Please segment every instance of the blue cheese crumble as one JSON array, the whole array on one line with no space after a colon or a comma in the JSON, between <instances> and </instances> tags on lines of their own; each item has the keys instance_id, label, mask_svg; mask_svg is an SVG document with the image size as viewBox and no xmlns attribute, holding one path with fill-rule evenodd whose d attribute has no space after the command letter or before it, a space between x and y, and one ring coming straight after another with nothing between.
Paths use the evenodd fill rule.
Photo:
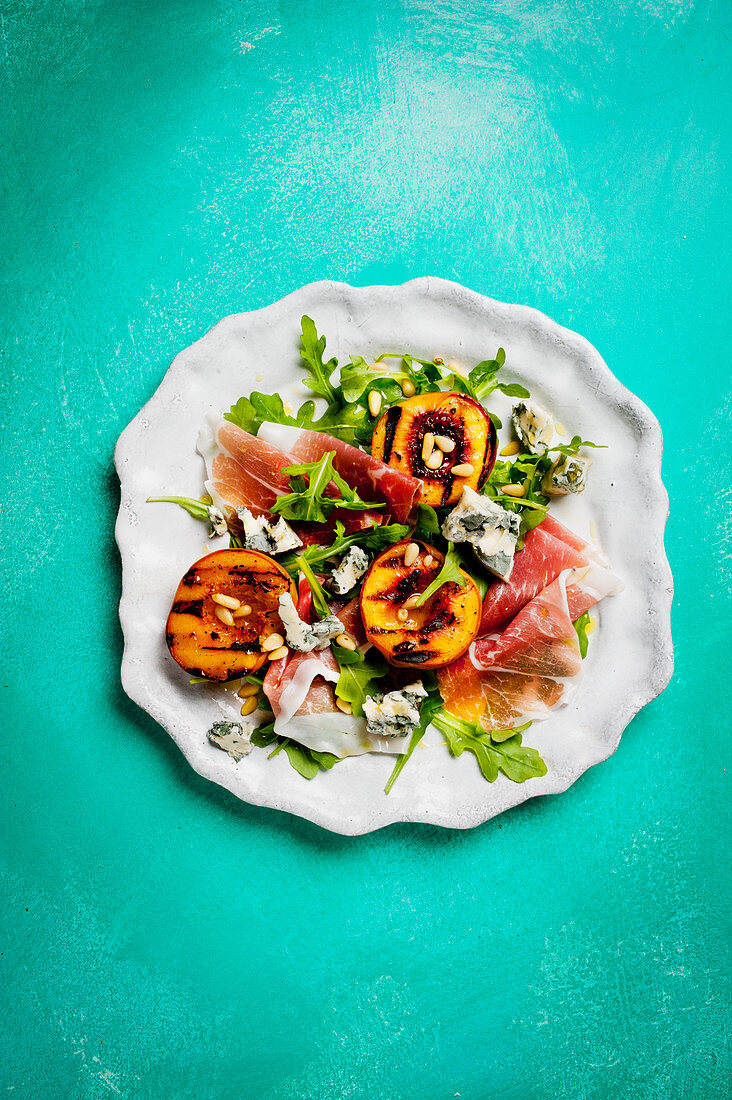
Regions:
<instances>
[{"instance_id":1,"label":"blue cheese crumble","mask_svg":"<svg viewBox=\"0 0 732 1100\"><path fill-rule=\"evenodd\" d=\"M552 415L536 404L530 405L521 402L514 405L512 412L512 421L517 435L523 444L532 454L545 454L554 435L554 421Z\"/></svg>"},{"instance_id":2,"label":"blue cheese crumble","mask_svg":"<svg viewBox=\"0 0 732 1100\"><path fill-rule=\"evenodd\" d=\"M344 632L343 623L334 615L329 615L317 622L310 624L303 621L299 616L292 597L289 592L279 596L279 616L286 633L286 639L288 646L300 652L309 652L315 649L320 650L326 649L332 640Z\"/></svg>"},{"instance_id":3,"label":"blue cheese crumble","mask_svg":"<svg viewBox=\"0 0 732 1100\"><path fill-rule=\"evenodd\" d=\"M410 733L419 725L420 717L419 710L422 700L427 697L427 693L421 682L415 682L399 690L367 696L362 704L367 721L367 733L372 736L387 737L403 737Z\"/></svg>"},{"instance_id":4,"label":"blue cheese crumble","mask_svg":"<svg viewBox=\"0 0 732 1100\"><path fill-rule=\"evenodd\" d=\"M582 492L585 488L587 473L592 462L591 458L584 457L577 455L560 455L547 472L542 481L542 489L548 496L556 496Z\"/></svg>"},{"instance_id":5,"label":"blue cheese crumble","mask_svg":"<svg viewBox=\"0 0 732 1100\"><path fill-rule=\"evenodd\" d=\"M216 506L207 506L207 511L209 523L209 537L218 537L227 534L228 529L224 515Z\"/></svg>"},{"instance_id":6,"label":"blue cheese crumble","mask_svg":"<svg viewBox=\"0 0 732 1100\"><path fill-rule=\"evenodd\" d=\"M503 580L508 580L512 570L515 550L520 528L520 517L466 485L458 503L448 515L442 525L442 533L446 539L454 543L466 542L470 544L476 557L483 566Z\"/></svg>"},{"instance_id":7,"label":"blue cheese crumble","mask_svg":"<svg viewBox=\"0 0 732 1100\"><path fill-rule=\"evenodd\" d=\"M281 516L274 524L264 516L254 516L248 508L239 506L236 510L242 526L245 548L271 554L277 554L296 549L302 546L301 540Z\"/></svg>"},{"instance_id":8,"label":"blue cheese crumble","mask_svg":"<svg viewBox=\"0 0 732 1100\"><path fill-rule=\"evenodd\" d=\"M213 724L207 732L208 741L218 748L226 752L237 762L252 751L252 745L242 723L226 721L220 721Z\"/></svg>"},{"instance_id":9,"label":"blue cheese crumble","mask_svg":"<svg viewBox=\"0 0 732 1100\"><path fill-rule=\"evenodd\" d=\"M348 551L341 560L338 566L331 573L331 588L338 595L344 596L353 589L360 578L364 575L368 568L369 560L367 555L362 548L354 545Z\"/></svg>"}]
</instances>

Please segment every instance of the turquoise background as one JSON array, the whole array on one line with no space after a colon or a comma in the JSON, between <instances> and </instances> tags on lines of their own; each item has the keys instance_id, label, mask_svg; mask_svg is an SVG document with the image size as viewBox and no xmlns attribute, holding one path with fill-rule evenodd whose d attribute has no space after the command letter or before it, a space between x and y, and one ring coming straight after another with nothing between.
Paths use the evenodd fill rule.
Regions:
<instances>
[{"instance_id":1,"label":"turquoise background","mask_svg":"<svg viewBox=\"0 0 732 1100\"><path fill-rule=\"evenodd\" d=\"M0 5L3 182L2 557L4 659L2 663L3 1025L0 1078L7 1095L37 1097L704 1098L728 1096L729 795L724 767L728 736L730 318L729 65L731 7L720 0L401 1L157 2L6 0ZM396 283L428 272L504 300L531 304L591 339L620 379L655 409L665 432L664 476L673 502L666 544L675 576L674 629L677 671L669 690L631 723L616 754L563 795L531 803L468 833L401 825L364 838L342 839L296 819L247 806L193 774L168 736L121 694L118 560L112 530L119 496L111 458L116 436L155 390L172 358L227 313L259 307L314 279Z\"/></svg>"}]
</instances>

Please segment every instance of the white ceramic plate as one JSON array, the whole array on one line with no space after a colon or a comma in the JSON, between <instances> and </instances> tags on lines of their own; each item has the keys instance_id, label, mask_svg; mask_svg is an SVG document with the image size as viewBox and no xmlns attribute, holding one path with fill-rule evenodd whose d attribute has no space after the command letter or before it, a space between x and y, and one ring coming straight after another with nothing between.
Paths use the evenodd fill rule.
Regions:
<instances>
[{"instance_id":1,"label":"white ceramic plate","mask_svg":"<svg viewBox=\"0 0 732 1100\"><path fill-rule=\"evenodd\" d=\"M280 808L343 834L361 834L397 821L423 821L456 828L470 828L533 796L564 791L589 767L612 755L630 718L668 685L673 665L670 625L672 580L662 541L669 503L660 476L661 428L647 407L616 380L593 346L531 308L499 303L450 282L430 277L400 285L357 288L334 282L313 283L262 310L227 317L174 361L153 397L121 435L114 455L121 483L121 503L116 530L124 568L120 615L125 641L121 678L125 691L172 735L194 769L249 803ZM147 496L180 494L198 498L203 490L203 464L195 449L200 424L208 410L225 411L239 396L257 388L298 398L301 369L297 352L301 314L308 313L327 337L327 353L344 361L351 352L369 356L385 350L403 350L428 359L437 354L470 365L493 356L499 344L507 350L506 379L522 381L568 430L610 446L597 453L584 499L564 503L555 513L585 535L590 511L599 541L626 585L625 591L599 605L600 628L592 637L582 683L568 705L526 732L525 741L538 749L549 767L546 776L516 785L501 775L493 785L484 781L472 754L453 759L436 731L429 732L388 796L382 792L395 758L373 755L351 758L308 782L291 769L283 753L271 760L257 748L238 763L207 742L206 731L221 714L215 689L193 685L168 654L163 627L179 577L204 551L205 527L172 505L146 505ZM225 539L212 541L211 548L226 545Z\"/></svg>"}]
</instances>

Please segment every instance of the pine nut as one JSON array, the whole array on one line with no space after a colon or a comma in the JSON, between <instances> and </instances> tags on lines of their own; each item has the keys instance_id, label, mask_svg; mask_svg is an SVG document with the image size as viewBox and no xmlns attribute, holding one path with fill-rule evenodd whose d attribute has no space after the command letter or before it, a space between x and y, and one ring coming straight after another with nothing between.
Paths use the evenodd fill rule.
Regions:
<instances>
[{"instance_id":1,"label":"pine nut","mask_svg":"<svg viewBox=\"0 0 732 1100\"><path fill-rule=\"evenodd\" d=\"M589 634L593 633L597 625L597 620L591 616L585 629L585 633Z\"/></svg>"},{"instance_id":2,"label":"pine nut","mask_svg":"<svg viewBox=\"0 0 732 1100\"><path fill-rule=\"evenodd\" d=\"M228 626L232 626L234 623L233 617L231 611L221 606L216 606L215 611L215 615L222 623Z\"/></svg>"},{"instance_id":3,"label":"pine nut","mask_svg":"<svg viewBox=\"0 0 732 1100\"><path fill-rule=\"evenodd\" d=\"M405 549L404 558L404 565L407 567L411 567L414 563L419 555L420 549L419 545L414 542L410 542Z\"/></svg>"},{"instance_id":4,"label":"pine nut","mask_svg":"<svg viewBox=\"0 0 732 1100\"><path fill-rule=\"evenodd\" d=\"M368 397L368 405L370 413L373 417L377 417L380 413L382 402L382 394L376 390L370 390Z\"/></svg>"},{"instance_id":5,"label":"pine nut","mask_svg":"<svg viewBox=\"0 0 732 1100\"><path fill-rule=\"evenodd\" d=\"M434 563L434 557L431 555L426 555L423 561L423 563L426 568L430 568Z\"/></svg>"},{"instance_id":6,"label":"pine nut","mask_svg":"<svg viewBox=\"0 0 732 1100\"><path fill-rule=\"evenodd\" d=\"M213 602L225 608L235 610L240 607L240 602L237 598L218 593L214 593L211 598L212 598Z\"/></svg>"},{"instance_id":7,"label":"pine nut","mask_svg":"<svg viewBox=\"0 0 732 1100\"><path fill-rule=\"evenodd\" d=\"M416 386L410 379L406 379L401 382L401 387L403 394L406 398L413 396L416 392Z\"/></svg>"},{"instance_id":8,"label":"pine nut","mask_svg":"<svg viewBox=\"0 0 732 1100\"><path fill-rule=\"evenodd\" d=\"M335 701L337 706L344 714L352 714L352 707L351 703L337 696L336 697Z\"/></svg>"},{"instance_id":9,"label":"pine nut","mask_svg":"<svg viewBox=\"0 0 732 1100\"><path fill-rule=\"evenodd\" d=\"M245 617L251 615L252 611L251 606L246 604L239 607L233 614L234 619Z\"/></svg>"},{"instance_id":10,"label":"pine nut","mask_svg":"<svg viewBox=\"0 0 732 1100\"><path fill-rule=\"evenodd\" d=\"M447 455L454 450L456 445L454 441L448 437L440 435L434 437L434 444Z\"/></svg>"},{"instance_id":11,"label":"pine nut","mask_svg":"<svg viewBox=\"0 0 732 1100\"><path fill-rule=\"evenodd\" d=\"M517 441L511 441L500 450L500 456L511 456L520 452L520 443Z\"/></svg>"},{"instance_id":12,"label":"pine nut","mask_svg":"<svg viewBox=\"0 0 732 1100\"><path fill-rule=\"evenodd\" d=\"M278 633L274 633L261 640L261 646L263 651L268 652L282 647L284 643L284 639L282 635Z\"/></svg>"},{"instance_id":13,"label":"pine nut","mask_svg":"<svg viewBox=\"0 0 732 1100\"><path fill-rule=\"evenodd\" d=\"M435 438L434 434L430 432L426 432L423 438L422 453L422 459L425 464L434 450Z\"/></svg>"},{"instance_id":14,"label":"pine nut","mask_svg":"<svg viewBox=\"0 0 732 1100\"><path fill-rule=\"evenodd\" d=\"M288 656L289 650L286 645L282 645L274 650L271 650L268 654L268 659L272 661L280 660Z\"/></svg>"},{"instance_id":15,"label":"pine nut","mask_svg":"<svg viewBox=\"0 0 732 1100\"><path fill-rule=\"evenodd\" d=\"M260 685L248 683L242 686L236 694L241 698L248 698L252 696L258 696L260 691Z\"/></svg>"},{"instance_id":16,"label":"pine nut","mask_svg":"<svg viewBox=\"0 0 732 1100\"><path fill-rule=\"evenodd\" d=\"M354 641L346 634L344 633L337 636L335 640L337 644L343 648L351 651L355 651L356 645Z\"/></svg>"},{"instance_id":17,"label":"pine nut","mask_svg":"<svg viewBox=\"0 0 732 1100\"><path fill-rule=\"evenodd\" d=\"M473 474L474 470L474 466L470 463L463 463L453 466L451 472L453 476L462 477L467 477Z\"/></svg>"},{"instance_id":18,"label":"pine nut","mask_svg":"<svg viewBox=\"0 0 732 1100\"><path fill-rule=\"evenodd\" d=\"M246 716L258 708L258 699L255 695L250 697L246 698L241 707L240 712L241 716Z\"/></svg>"},{"instance_id":19,"label":"pine nut","mask_svg":"<svg viewBox=\"0 0 732 1100\"><path fill-rule=\"evenodd\" d=\"M404 602L404 608L411 609L417 606L420 598L419 594L415 593L407 598Z\"/></svg>"},{"instance_id":20,"label":"pine nut","mask_svg":"<svg viewBox=\"0 0 732 1100\"><path fill-rule=\"evenodd\" d=\"M439 469L442 464L444 456L441 450L436 448L425 462L426 468L433 470Z\"/></svg>"},{"instance_id":21,"label":"pine nut","mask_svg":"<svg viewBox=\"0 0 732 1100\"><path fill-rule=\"evenodd\" d=\"M444 363L444 358L440 356L436 356L435 358L434 356L433 363L436 365L443 365Z\"/></svg>"},{"instance_id":22,"label":"pine nut","mask_svg":"<svg viewBox=\"0 0 732 1100\"><path fill-rule=\"evenodd\" d=\"M510 484L502 487L501 492L505 495L516 497L523 497L525 494L525 486L518 484Z\"/></svg>"},{"instance_id":23,"label":"pine nut","mask_svg":"<svg viewBox=\"0 0 732 1100\"><path fill-rule=\"evenodd\" d=\"M405 622L408 617L408 611L404 608L400 608L397 613L397 617L400 621Z\"/></svg>"},{"instance_id":24,"label":"pine nut","mask_svg":"<svg viewBox=\"0 0 732 1100\"><path fill-rule=\"evenodd\" d=\"M563 425L557 422L555 425L555 431L557 435L562 436L566 436L566 431Z\"/></svg>"}]
</instances>

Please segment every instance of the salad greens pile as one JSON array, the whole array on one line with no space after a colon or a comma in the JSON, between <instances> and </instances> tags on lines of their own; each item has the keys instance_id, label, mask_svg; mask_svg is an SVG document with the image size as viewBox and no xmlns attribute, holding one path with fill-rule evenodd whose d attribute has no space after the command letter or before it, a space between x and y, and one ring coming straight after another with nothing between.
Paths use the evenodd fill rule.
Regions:
<instances>
[{"instance_id":1,"label":"salad greens pile","mask_svg":"<svg viewBox=\"0 0 732 1100\"><path fill-rule=\"evenodd\" d=\"M416 395L450 388L483 403L495 390L510 397L530 398L529 391L522 384L500 382L498 375L507 357L501 347L494 358L481 361L465 375L440 359L424 360L405 352L384 352L370 362L356 355L339 368L336 357L325 359L326 337L318 335L314 322L304 315L300 342L305 387L326 406L319 410L313 398L291 411L280 395L255 392L239 398L224 418L253 435L264 422L321 431L352 445L369 449L377 417L370 413L369 396L375 390L380 396L379 413L404 400L403 384L410 383ZM460 720L444 709L435 673L425 672L421 679L428 696L421 702L419 726L413 732L407 752L399 757L385 789L388 794L431 724L440 731L453 757L472 752L485 779L493 783L500 772L515 783L546 774L546 766L537 750L523 745L522 736L532 723L490 733L477 723ZM544 520L550 500L542 491L542 481L557 454L576 455L581 448L597 446L575 435L569 442L535 455L522 447L511 459L497 459L481 491L503 507L521 515L518 550L527 532ZM334 468L332 451L315 462L293 465L282 470L290 476L290 492L277 498L272 510L286 520L326 522L336 508L355 511L380 510L386 505L364 501ZM390 523L347 534L343 523L336 520L330 545L311 545L277 559L295 581L304 576L311 588L314 611L322 618L332 613L329 596L319 578L355 544L372 557L410 535L407 524ZM420 503L413 537L435 546L444 554L443 568L417 601L422 605L445 583L466 584L461 570L468 569L483 597L491 581L464 544L457 547L443 538L440 525L451 507L440 509ZM378 651L349 650L334 642L331 647L340 671L335 690L337 697L350 705L354 715L362 715L365 698L385 688L394 672ZM250 735L253 745L271 749L270 757L284 751L293 768L308 780L339 762L335 755L311 750L276 734L270 717ZM209 498L160 497L152 499L177 503L197 519L209 522ZM587 656L589 612L575 622L582 657ZM501 494L506 485L522 486L521 497ZM261 686L264 673L243 678ZM237 534L230 530L231 546L242 546ZM495 414L486 410L497 429L503 425ZM265 696L260 709L269 709ZM207 682L195 677L190 683Z\"/></svg>"}]
</instances>

